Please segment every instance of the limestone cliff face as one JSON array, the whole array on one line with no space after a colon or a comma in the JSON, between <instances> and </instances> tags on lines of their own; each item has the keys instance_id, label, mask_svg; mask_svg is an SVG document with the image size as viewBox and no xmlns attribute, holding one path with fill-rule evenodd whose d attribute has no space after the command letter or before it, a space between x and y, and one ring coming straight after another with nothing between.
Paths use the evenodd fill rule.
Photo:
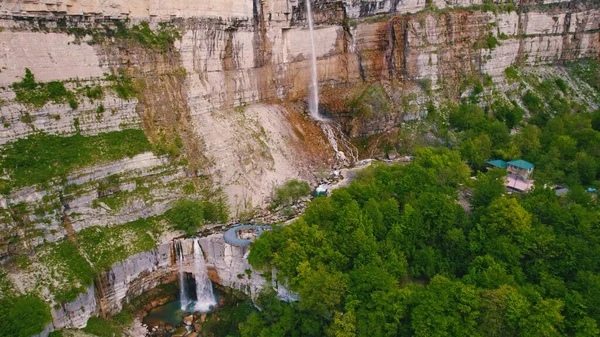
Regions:
<instances>
[{"instance_id":1,"label":"limestone cliff face","mask_svg":"<svg viewBox=\"0 0 600 337\"><path fill-rule=\"evenodd\" d=\"M309 43L304 0L150 1L13 1L0 3L1 24L5 28L0 34L0 85L5 86L1 93L0 115L5 126L0 129L0 143L26 137L33 132L71 134L75 132L73 120L77 119L83 134L142 127L151 139L167 131L183 135L186 151L227 193L234 213L262 203L276 184L293 177L310 178L307 166L328 166L327 151L315 158L307 154L315 145L298 139L297 135L314 133L309 124L301 125L292 111L271 104L305 98L309 78L308 61ZM594 2L563 2L544 8L522 0L513 11L486 12L472 8L483 3L479 0L326 1L317 0L314 7L319 80L323 88L351 87L364 82L382 81L387 82L430 79L433 87L454 87L459 79L470 73L484 72L498 78L510 64L534 65L585 57L598 57L600 46L600 11ZM52 104L33 110L13 101L14 93L6 86L20 79L25 67L29 67L40 81L77 79L81 83L102 83L105 74L124 69L146 84L140 97L127 100L108 95L100 101L84 100L78 108ZM68 27L87 28L124 19L137 23L146 19L157 29L159 22L173 22L182 34L172 53L166 54L111 40L98 44L88 44L78 36L70 35ZM112 112L98 120L91 114L99 105ZM382 131L398 120L389 120L366 128ZM291 152L303 153L301 162L287 156ZM34 121L21 118L27 109ZM264 105L244 109L257 102ZM498 43L488 43L492 36Z\"/></svg>"},{"instance_id":2,"label":"limestone cliff face","mask_svg":"<svg viewBox=\"0 0 600 337\"><path fill-rule=\"evenodd\" d=\"M20 214L20 222L12 221L6 217L0 222L0 261L17 252L47 243L60 241L68 235L89 227L117 225L161 214L168 210L173 201L179 199L182 193L180 184L189 180L183 167L170 163L167 157L157 157L150 152L114 162L76 171L69 176L64 186L55 186L41 190L36 186L29 186L12 191L9 195L0 196L0 207L10 212L17 205L24 205L25 214ZM98 185L108 177L117 175L120 177L119 190L126 193L132 193L132 198L117 209L112 209L99 198ZM153 194L135 194L137 189L148 187L153 190ZM35 214L34 207L49 207L43 214ZM59 204L59 208L50 208L54 204ZM10 240L19 236L19 241ZM177 182L177 186L173 186L172 182Z\"/></svg>"},{"instance_id":3,"label":"limestone cliff face","mask_svg":"<svg viewBox=\"0 0 600 337\"><path fill-rule=\"evenodd\" d=\"M249 247L237 247L225 243L222 232L201 238L200 243L206 257L207 265L209 269L209 275L213 281L221 285L238 290L252 297L257 296L263 289L268 284L262 276L252 268L248 262L247 257L249 251Z\"/></svg>"},{"instance_id":4,"label":"limestone cliff face","mask_svg":"<svg viewBox=\"0 0 600 337\"><path fill-rule=\"evenodd\" d=\"M309 41L304 0L184 0L162 1L138 0L9 0L0 2L0 146L42 132L61 135L90 134L141 128L152 141L180 139L191 164L174 163L168 157L145 153L130 158L78 170L67 177L66 182L20 188L0 197L0 263L20 251L60 240L91 226L116 226L140 218L161 214L185 194L181 186L193 179L211 178L227 194L234 217L266 201L274 186L291 178L311 179L314 169L333 166L333 154L319 127L306 118L302 110L309 82ZM542 65L585 57L600 58L600 11L597 1L520 0L512 10L482 11L482 0L316 0L314 5L315 33L319 81L327 108L335 105L349 92L377 83L388 96L401 95L414 81L430 80L433 88L456 88L459 80L469 74L483 72L499 79L508 65ZM81 327L92 314L112 315L122 309L122 303L176 275L168 239L155 250L131 256L100 276L97 283L71 303L53 309L54 327ZM227 246L216 234L200 240L214 281L255 295L266 283L256 272L247 273L246 249ZM100 86L108 89L101 99L82 98L76 108L66 104L49 103L37 108L17 102L11 84L22 79L25 68L30 68L39 82L63 81L66 87L75 91L87 86ZM171 46L147 47L133 39L113 36L96 41L94 34L121 23L131 26L146 20L156 32L166 23L175 28L180 36ZM356 126L351 119L343 125L352 137L385 132L407 118L418 118L418 111L412 116L374 114L369 121ZM119 207L111 208L99 198L98 184L114 175L119 175L118 189L135 196ZM125 98L116 94L111 76L128 75L136 85L137 95ZM18 222L7 215L18 205L24 205ZM48 206L50 211L35 215L35 207ZM150 193L137 195L140 186ZM29 290L24 282L20 290Z\"/></svg>"}]
</instances>

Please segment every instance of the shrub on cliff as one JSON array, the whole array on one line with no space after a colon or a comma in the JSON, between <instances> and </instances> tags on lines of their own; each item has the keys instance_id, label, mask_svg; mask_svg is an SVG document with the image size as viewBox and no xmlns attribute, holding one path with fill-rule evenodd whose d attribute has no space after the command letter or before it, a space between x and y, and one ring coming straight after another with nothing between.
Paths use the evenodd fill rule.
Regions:
<instances>
[{"instance_id":1,"label":"shrub on cliff","mask_svg":"<svg viewBox=\"0 0 600 337\"><path fill-rule=\"evenodd\" d=\"M113 337L121 335L122 331L119 327L116 327L108 321L103 318L99 317L93 317L88 320L86 327L82 331L101 337Z\"/></svg>"},{"instance_id":2,"label":"shrub on cliff","mask_svg":"<svg viewBox=\"0 0 600 337\"><path fill-rule=\"evenodd\" d=\"M36 296L32 295L24 295L12 298L5 298L0 301L0 337L28 337L40 333L51 320L50 308L43 300Z\"/></svg>"},{"instance_id":3,"label":"shrub on cliff","mask_svg":"<svg viewBox=\"0 0 600 337\"><path fill-rule=\"evenodd\" d=\"M64 103L74 99L74 94L66 88L62 82L54 81L46 83L40 83L36 82L35 77L29 68L25 68L25 75L21 81L13 83L11 87L15 91L16 97L16 101L25 104L31 105L35 107L41 107L51 101L55 103Z\"/></svg>"},{"instance_id":4,"label":"shrub on cliff","mask_svg":"<svg viewBox=\"0 0 600 337\"><path fill-rule=\"evenodd\" d=\"M226 209L220 200L215 202L183 199L177 202L169 211L165 213L165 217L173 224L176 229L184 231L189 235L194 234L204 223L219 222L223 222L227 221Z\"/></svg>"},{"instance_id":5,"label":"shrub on cliff","mask_svg":"<svg viewBox=\"0 0 600 337\"><path fill-rule=\"evenodd\" d=\"M300 198L309 194L310 192L310 187L308 183L303 181L293 179L286 182L280 186L275 188L274 191L273 202L277 205L288 205L295 202Z\"/></svg>"}]
</instances>

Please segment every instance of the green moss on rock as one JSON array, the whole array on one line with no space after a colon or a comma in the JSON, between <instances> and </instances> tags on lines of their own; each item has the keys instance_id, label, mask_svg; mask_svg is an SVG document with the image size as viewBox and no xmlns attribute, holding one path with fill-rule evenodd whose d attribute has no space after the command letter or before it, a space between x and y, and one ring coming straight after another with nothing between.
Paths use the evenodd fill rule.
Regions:
<instances>
[{"instance_id":1,"label":"green moss on rock","mask_svg":"<svg viewBox=\"0 0 600 337\"><path fill-rule=\"evenodd\" d=\"M79 134L68 137L64 137L53 135L39 134L7 144L0 151L0 155L3 159L0 166L9 176L10 180L0 181L0 187L3 187L4 192L11 189L31 185L47 183L58 177L64 178L75 169L105 162L113 161L133 156L152 149L142 130L125 130L123 131L105 133L93 136L84 136Z\"/></svg>"}]
</instances>

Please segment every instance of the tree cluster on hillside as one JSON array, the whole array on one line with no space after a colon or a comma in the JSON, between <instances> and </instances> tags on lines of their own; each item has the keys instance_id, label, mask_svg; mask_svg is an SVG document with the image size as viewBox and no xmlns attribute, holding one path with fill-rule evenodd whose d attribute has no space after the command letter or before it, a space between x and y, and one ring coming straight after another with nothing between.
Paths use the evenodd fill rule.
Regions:
<instances>
[{"instance_id":1,"label":"tree cluster on hillside","mask_svg":"<svg viewBox=\"0 0 600 337\"><path fill-rule=\"evenodd\" d=\"M581 60L566 66L572 78L587 83L595 93L582 94L577 91L585 91L582 83L582 88L569 87L574 82L568 82L558 77L540 78L534 74L523 72L513 67L505 70L507 81L518 85L518 89L507 90L506 95L512 99L495 94L493 90L485 96L481 90L474 90L470 97L465 97L458 103L443 104L437 109L432 107L428 118L440 143L449 147L459 149L462 156L473 170L482 170L487 160L495 159L513 160L521 158L535 164L534 179L540 184L557 184L577 188L594 186L600 188L600 111L594 111L594 104L598 106L600 94L597 84L597 70L600 64L593 60ZM479 102L480 98L485 98L486 102Z\"/></svg>"},{"instance_id":2,"label":"tree cluster on hillside","mask_svg":"<svg viewBox=\"0 0 600 337\"><path fill-rule=\"evenodd\" d=\"M504 194L502 171L480 173L475 183L468 179L470 170L457 151L429 148L416 150L414 163L404 166L379 166L365 171L347 188L334 191L331 197L316 198L296 223L263 234L252 247L249 260L254 267L268 271L276 267L278 280L299 294L300 301L291 303L280 302L273 294L265 293L256 301L260 310L249 315L239 326L239 336L528 336L595 336L599 334L600 309L600 209L589 199L572 192L567 198L558 198L552 190L540 188L526 195L508 196ZM468 213L458 204L459 190L463 184L473 184L472 211Z\"/></svg>"},{"instance_id":3,"label":"tree cluster on hillside","mask_svg":"<svg viewBox=\"0 0 600 337\"><path fill-rule=\"evenodd\" d=\"M449 121L450 127L458 136L459 142L458 147L464 159L475 169L481 169L486 161L497 158L508 160L522 158L536 165L536 179L544 183L566 184L571 187L597 185L600 177L600 124L600 112L572 114L568 112L551 114L547 119L535 121L524 122L514 135L510 134L508 126L497 120L498 116L487 115L481 107L471 104L464 104L450 108Z\"/></svg>"}]
</instances>

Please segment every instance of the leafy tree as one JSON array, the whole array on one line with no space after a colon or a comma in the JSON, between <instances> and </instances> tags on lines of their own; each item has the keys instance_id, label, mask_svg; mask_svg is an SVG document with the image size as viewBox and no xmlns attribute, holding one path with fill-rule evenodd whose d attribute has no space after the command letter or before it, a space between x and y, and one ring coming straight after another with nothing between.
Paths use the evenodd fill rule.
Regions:
<instances>
[{"instance_id":1,"label":"leafy tree","mask_svg":"<svg viewBox=\"0 0 600 337\"><path fill-rule=\"evenodd\" d=\"M356 335L355 317L352 311L344 313L338 312L336 311L334 315L333 321L331 325L327 331L327 336L332 337L355 337Z\"/></svg>"},{"instance_id":2,"label":"leafy tree","mask_svg":"<svg viewBox=\"0 0 600 337\"><path fill-rule=\"evenodd\" d=\"M462 155L465 160L470 163L472 167L476 169L481 168L486 161L488 161L491 156L492 142L487 134L483 134L471 140L470 139L463 142L460 149Z\"/></svg>"},{"instance_id":3,"label":"leafy tree","mask_svg":"<svg viewBox=\"0 0 600 337\"><path fill-rule=\"evenodd\" d=\"M303 181L293 179L286 182L280 186L274 189L274 193L273 200L276 205L288 205L293 203L297 201L300 197L307 196L310 192L310 187L308 183Z\"/></svg>"},{"instance_id":4,"label":"leafy tree","mask_svg":"<svg viewBox=\"0 0 600 337\"><path fill-rule=\"evenodd\" d=\"M594 113L592 121L592 128L596 131L600 131L600 110L599 110Z\"/></svg>"},{"instance_id":5,"label":"leafy tree","mask_svg":"<svg viewBox=\"0 0 600 337\"><path fill-rule=\"evenodd\" d=\"M581 184L587 185L591 183L595 180L597 175L598 169L597 161L595 159L584 152L578 152L575 157L575 167Z\"/></svg>"},{"instance_id":6,"label":"leafy tree","mask_svg":"<svg viewBox=\"0 0 600 337\"><path fill-rule=\"evenodd\" d=\"M506 176L506 171L502 169L492 169L485 174L481 173L477 174L477 179L474 184L473 193L469 203L476 209L486 207L495 200L499 198L504 193L505 189L504 181Z\"/></svg>"},{"instance_id":7,"label":"leafy tree","mask_svg":"<svg viewBox=\"0 0 600 337\"><path fill-rule=\"evenodd\" d=\"M486 214L482 217L483 231L488 238L492 238L504 235L517 235L525 232L530 229L531 217L525 209L520 205L516 199L504 197L502 197L493 201L488 208Z\"/></svg>"},{"instance_id":8,"label":"leafy tree","mask_svg":"<svg viewBox=\"0 0 600 337\"><path fill-rule=\"evenodd\" d=\"M322 269L313 270L307 269L301 272L301 276L304 280L300 289L299 293L302 300L299 307L301 311L308 312L312 315L327 317L331 315L336 307L341 304L347 290L347 284L342 273L330 273Z\"/></svg>"},{"instance_id":9,"label":"leafy tree","mask_svg":"<svg viewBox=\"0 0 600 337\"><path fill-rule=\"evenodd\" d=\"M208 222L215 222L219 221L223 222L227 220L227 209L224 200L217 198L215 203L208 201L201 201L184 199L177 202L170 210L165 213L166 218L173 224L176 229L184 231L189 235L196 233L197 229L205 223Z\"/></svg>"},{"instance_id":10,"label":"leafy tree","mask_svg":"<svg viewBox=\"0 0 600 337\"><path fill-rule=\"evenodd\" d=\"M189 234L193 234L205 221L202 205L198 202L190 200L181 200L174 205L173 208L166 213L166 217L174 224L176 229L182 230Z\"/></svg>"},{"instance_id":11,"label":"leafy tree","mask_svg":"<svg viewBox=\"0 0 600 337\"><path fill-rule=\"evenodd\" d=\"M411 320L411 327L413 328L415 336L479 336L477 329L477 321L480 315L480 301L478 292L473 288L463 284L458 281L452 281L436 275L432 280L430 284L417 294L419 303L412 311Z\"/></svg>"}]
</instances>

